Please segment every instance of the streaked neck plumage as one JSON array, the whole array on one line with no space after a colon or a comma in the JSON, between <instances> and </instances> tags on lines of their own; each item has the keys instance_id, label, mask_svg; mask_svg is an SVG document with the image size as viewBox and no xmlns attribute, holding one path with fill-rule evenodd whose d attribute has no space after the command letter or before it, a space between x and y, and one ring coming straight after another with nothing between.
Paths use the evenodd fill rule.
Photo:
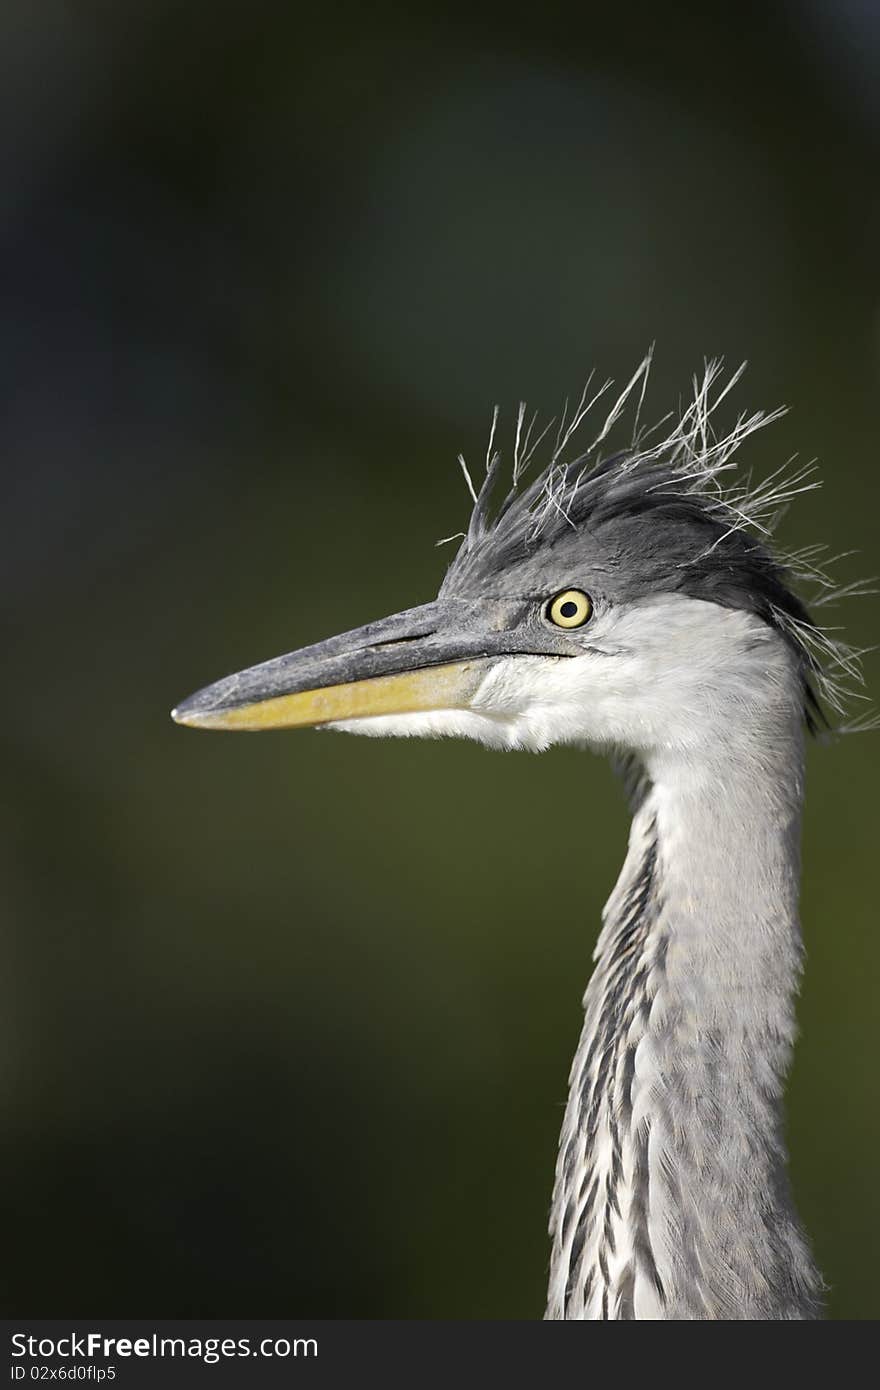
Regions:
<instances>
[{"instance_id":1,"label":"streaked neck plumage","mask_svg":"<svg viewBox=\"0 0 880 1390\"><path fill-rule=\"evenodd\" d=\"M571 1072L569 1098L561 1137L551 1221L553 1245L547 1317L557 1319L798 1319L820 1317L822 1285L792 1205L786 1171L780 1099L794 1034L793 1001L800 969L801 943L797 912L804 741L795 707L788 716L777 711L767 729L720 738L710 760L669 751L645 759L624 869L604 913L594 972L586 993L584 1028Z\"/></svg>"}]
</instances>

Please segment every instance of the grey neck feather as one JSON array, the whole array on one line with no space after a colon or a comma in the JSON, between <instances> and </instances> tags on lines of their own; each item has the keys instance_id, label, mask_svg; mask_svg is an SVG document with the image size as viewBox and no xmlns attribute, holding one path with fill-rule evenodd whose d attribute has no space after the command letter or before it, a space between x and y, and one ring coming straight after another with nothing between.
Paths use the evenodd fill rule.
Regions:
<instances>
[{"instance_id":1,"label":"grey neck feather","mask_svg":"<svg viewBox=\"0 0 880 1390\"><path fill-rule=\"evenodd\" d=\"M572 1069L550 1221L553 1244L547 1318L796 1319L820 1317L822 1285L794 1211L785 1168L781 1099L794 1034L793 1001L802 959L797 907L803 766L802 733L794 717L766 738L718 739L712 764L670 755L653 758L645 771L623 871L606 908L593 977L586 992L584 1028Z\"/></svg>"}]
</instances>

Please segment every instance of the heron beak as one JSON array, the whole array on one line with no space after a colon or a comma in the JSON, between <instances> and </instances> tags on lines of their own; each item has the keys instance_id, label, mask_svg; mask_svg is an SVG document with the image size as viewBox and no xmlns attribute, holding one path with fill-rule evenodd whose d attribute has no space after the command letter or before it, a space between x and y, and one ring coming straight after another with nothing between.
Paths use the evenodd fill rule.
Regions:
<instances>
[{"instance_id":1,"label":"heron beak","mask_svg":"<svg viewBox=\"0 0 880 1390\"><path fill-rule=\"evenodd\" d=\"M253 731L319 726L352 719L427 710L466 708L483 675L484 662L462 662L418 671L352 681L255 699L243 704L204 708L193 707L191 698L172 711L172 718L178 723L196 728Z\"/></svg>"},{"instance_id":2,"label":"heron beak","mask_svg":"<svg viewBox=\"0 0 880 1390\"><path fill-rule=\"evenodd\" d=\"M499 634L470 631L460 604L439 600L229 676L192 695L171 712L174 721L196 728L251 731L315 726L382 715L467 708L499 648Z\"/></svg>"}]
</instances>

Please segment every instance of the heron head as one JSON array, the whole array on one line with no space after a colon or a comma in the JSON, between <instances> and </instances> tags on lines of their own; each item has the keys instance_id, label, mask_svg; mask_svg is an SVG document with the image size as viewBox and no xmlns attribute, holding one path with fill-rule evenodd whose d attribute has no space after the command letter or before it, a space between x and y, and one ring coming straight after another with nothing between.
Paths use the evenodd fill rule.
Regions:
<instances>
[{"instance_id":1,"label":"heron head","mask_svg":"<svg viewBox=\"0 0 880 1390\"><path fill-rule=\"evenodd\" d=\"M562 741L648 753L734 732L772 709L799 713L813 703L808 615L788 584L788 574L755 532L768 502L778 506L781 492L724 492L717 477L747 430L716 444L705 433L710 375L701 398L663 443L601 459L591 450L568 464L557 457L525 488L519 476L500 506L491 503L499 472L497 455L490 462L468 529L436 599L222 679L191 696L174 711L176 721L199 728L252 730L317 726L370 735L470 737L494 747L542 749Z\"/></svg>"}]
</instances>

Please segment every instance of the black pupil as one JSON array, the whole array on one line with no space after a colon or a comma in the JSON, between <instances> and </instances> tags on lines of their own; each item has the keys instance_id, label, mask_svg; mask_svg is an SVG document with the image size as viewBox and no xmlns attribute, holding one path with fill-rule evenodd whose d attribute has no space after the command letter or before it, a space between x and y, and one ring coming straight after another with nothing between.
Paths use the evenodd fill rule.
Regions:
<instances>
[{"instance_id":1,"label":"black pupil","mask_svg":"<svg viewBox=\"0 0 880 1390\"><path fill-rule=\"evenodd\" d=\"M563 617L568 618L572 618L576 616L578 612L578 606L573 600L566 600L560 607L560 612Z\"/></svg>"}]
</instances>

